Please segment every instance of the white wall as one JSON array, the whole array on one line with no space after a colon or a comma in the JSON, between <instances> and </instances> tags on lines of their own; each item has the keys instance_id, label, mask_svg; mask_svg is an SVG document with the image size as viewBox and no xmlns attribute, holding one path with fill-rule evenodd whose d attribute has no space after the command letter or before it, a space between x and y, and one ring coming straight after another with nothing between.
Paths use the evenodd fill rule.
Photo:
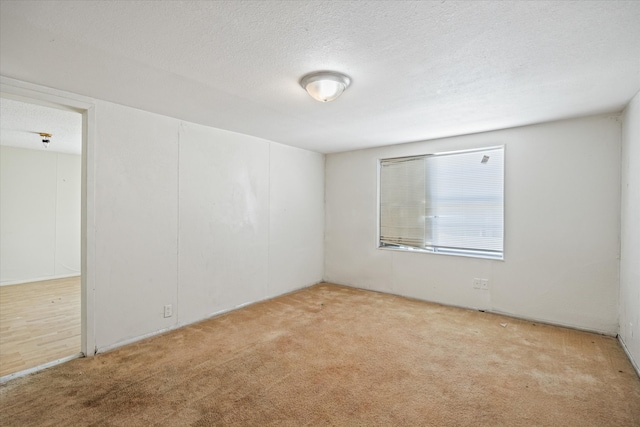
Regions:
<instances>
[{"instance_id":1,"label":"white wall","mask_svg":"<svg viewBox=\"0 0 640 427\"><path fill-rule=\"evenodd\" d=\"M269 235L269 286L267 295L272 296L284 293L321 280L324 273L324 185L325 156L315 153L279 144L271 143L270 148L270 173L269 177L270 189Z\"/></svg>"},{"instance_id":2,"label":"white wall","mask_svg":"<svg viewBox=\"0 0 640 427\"><path fill-rule=\"evenodd\" d=\"M178 120L136 110L105 102L96 102L95 228L96 232L95 303L94 307L95 339L97 350L174 326L177 317L163 318L163 305L177 303L178 148Z\"/></svg>"},{"instance_id":3,"label":"white wall","mask_svg":"<svg viewBox=\"0 0 640 427\"><path fill-rule=\"evenodd\" d=\"M175 119L100 101L96 101L96 220L95 335L97 350L104 350L162 330L184 325L239 306L317 283L323 279L323 238L324 156L248 136L184 122ZM165 304L173 305L174 315L169 318L162 317Z\"/></svg>"},{"instance_id":4,"label":"white wall","mask_svg":"<svg viewBox=\"0 0 640 427\"><path fill-rule=\"evenodd\" d=\"M622 146L622 169L621 234L620 289L620 338L625 345L631 358L640 373L640 94L638 92L626 108L623 115Z\"/></svg>"},{"instance_id":5,"label":"white wall","mask_svg":"<svg viewBox=\"0 0 640 427\"><path fill-rule=\"evenodd\" d=\"M489 310L531 319L613 334L618 331L618 272L620 212L620 154L621 128L618 116L597 116L472 135L328 155L326 160L325 281L403 295L446 304ZM505 261L500 261L377 249L377 159L382 158L491 146L505 145ZM472 278L489 278L490 291L473 289Z\"/></svg>"},{"instance_id":6,"label":"white wall","mask_svg":"<svg viewBox=\"0 0 640 427\"><path fill-rule=\"evenodd\" d=\"M80 274L80 260L81 168L81 156L3 146L0 150L0 284L4 285L71 276Z\"/></svg>"}]
</instances>

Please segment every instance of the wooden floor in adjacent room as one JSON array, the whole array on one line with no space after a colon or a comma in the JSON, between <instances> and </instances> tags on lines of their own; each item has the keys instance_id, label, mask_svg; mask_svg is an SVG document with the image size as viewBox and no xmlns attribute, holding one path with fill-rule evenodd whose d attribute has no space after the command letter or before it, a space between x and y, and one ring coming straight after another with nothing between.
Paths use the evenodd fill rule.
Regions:
<instances>
[{"instance_id":1,"label":"wooden floor in adjacent room","mask_svg":"<svg viewBox=\"0 0 640 427\"><path fill-rule=\"evenodd\" d=\"M81 297L80 276L67 278L4 286L0 286L0 377L39 366L43 364L80 353L81 313Z\"/></svg>"},{"instance_id":2,"label":"wooden floor in adjacent room","mask_svg":"<svg viewBox=\"0 0 640 427\"><path fill-rule=\"evenodd\" d=\"M246 307L92 357L78 359L0 384L0 425L5 426L472 426L528 427L532 426L633 427L640 426L640 380L616 338L491 314L433 304L385 294L327 284L322 284Z\"/></svg>"}]
</instances>

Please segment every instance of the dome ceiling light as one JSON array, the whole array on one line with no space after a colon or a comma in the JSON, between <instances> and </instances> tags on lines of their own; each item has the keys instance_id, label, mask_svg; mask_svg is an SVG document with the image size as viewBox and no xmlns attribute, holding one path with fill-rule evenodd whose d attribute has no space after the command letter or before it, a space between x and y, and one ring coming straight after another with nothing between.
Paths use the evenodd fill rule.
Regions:
<instances>
[{"instance_id":1,"label":"dome ceiling light","mask_svg":"<svg viewBox=\"0 0 640 427\"><path fill-rule=\"evenodd\" d=\"M308 92L311 97L321 102L328 102L338 98L349 86L352 80L347 76L340 73L329 71L320 71L305 75L300 81L300 85Z\"/></svg>"}]
</instances>

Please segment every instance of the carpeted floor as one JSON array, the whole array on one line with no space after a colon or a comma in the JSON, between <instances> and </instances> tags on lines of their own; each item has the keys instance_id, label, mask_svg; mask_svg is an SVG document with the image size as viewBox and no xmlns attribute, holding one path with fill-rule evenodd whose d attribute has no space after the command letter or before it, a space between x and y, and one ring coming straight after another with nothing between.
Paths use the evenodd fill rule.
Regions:
<instances>
[{"instance_id":1,"label":"carpeted floor","mask_svg":"<svg viewBox=\"0 0 640 427\"><path fill-rule=\"evenodd\" d=\"M0 424L4 426L207 426L211 425L282 426L640 426L640 381L618 342L614 338L355 289L322 284L90 358L79 359L0 386Z\"/></svg>"}]
</instances>

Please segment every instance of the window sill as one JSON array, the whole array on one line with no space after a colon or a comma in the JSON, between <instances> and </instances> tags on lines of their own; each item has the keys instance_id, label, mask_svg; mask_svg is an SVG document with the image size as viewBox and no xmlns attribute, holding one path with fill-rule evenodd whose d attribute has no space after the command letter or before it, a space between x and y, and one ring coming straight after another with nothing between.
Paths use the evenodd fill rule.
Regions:
<instances>
[{"instance_id":1,"label":"window sill","mask_svg":"<svg viewBox=\"0 0 640 427\"><path fill-rule=\"evenodd\" d=\"M415 253L419 253L439 255L446 255L459 257L463 257L484 259L498 261L504 261L504 256L503 254L499 256L495 255L491 255L478 253L464 252L459 252L448 250L433 250L409 247L378 246L377 249L398 252Z\"/></svg>"}]
</instances>

